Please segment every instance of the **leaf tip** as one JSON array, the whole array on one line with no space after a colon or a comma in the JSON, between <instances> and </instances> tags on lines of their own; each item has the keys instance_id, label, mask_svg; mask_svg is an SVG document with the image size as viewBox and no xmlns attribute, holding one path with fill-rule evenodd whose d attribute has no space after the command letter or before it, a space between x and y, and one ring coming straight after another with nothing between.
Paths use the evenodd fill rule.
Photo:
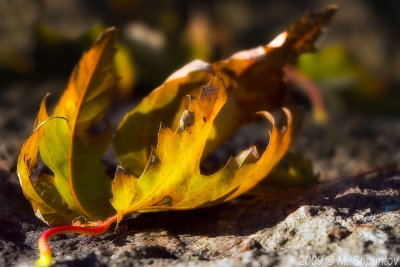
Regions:
<instances>
[{"instance_id":1,"label":"leaf tip","mask_svg":"<svg viewBox=\"0 0 400 267\"><path fill-rule=\"evenodd\" d=\"M340 7L336 4L332 4L323 9L326 13L332 16L338 11L340 10Z\"/></svg>"},{"instance_id":2,"label":"leaf tip","mask_svg":"<svg viewBox=\"0 0 400 267\"><path fill-rule=\"evenodd\" d=\"M103 32L101 34L98 38L94 43L92 47L94 47L103 43L107 45L107 44L112 46L113 47L115 42L116 36L118 32L118 29L115 27L112 27L108 28Z\"/></svg>"},{"instance_id":3,"label":"leaf tip","mask_svg":"<svg viewBox=\"0 0 400 267\"><path fill-rule=\"evenodd\" d=\"M113 26L114 27L110 27L105 30L101 35L102 36L114 36L118 33L118 29L117 28Z\"/></svg>"}]
</instances>

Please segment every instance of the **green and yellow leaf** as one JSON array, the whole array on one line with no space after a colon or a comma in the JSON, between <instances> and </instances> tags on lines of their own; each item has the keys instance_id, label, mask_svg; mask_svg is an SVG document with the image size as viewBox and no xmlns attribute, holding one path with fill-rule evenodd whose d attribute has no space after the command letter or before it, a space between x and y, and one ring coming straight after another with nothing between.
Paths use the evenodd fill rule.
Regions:
<instances>
[{"instance_id":1,"label":"green and yellow leaf","mask_svg":"<svg viewBox=\"0 0 400 267\"><path fill-rule=\"evenodd\" d=\"M118 79L113 68L115 29L108 29L83 57L71 75L67 88L57 104L50 120L47 114L44 101L39 113L37 127L25 143L21 151L18 162L18 173L24 193L31 201L36 213L41 216L44 221L50 224L60 224L71 223L77 216L82 216L89 220L103 220L115 212L109 202L111 195L111 181L104 171L101 162L101 157L105 150L110 145L112 131L110 126L102 120L112 102L115 91L115 85ZM38 153L46 166L51 170L51 175L37 169ZM32 177L33 173L37 173L37 178Z\"/></svg>"},{"instance_id":2,"label":"green and yellow leaf","mask_svg":"<svg viewBox=\"0 0 400 267\"><path fill-rule=\"evenodd\" d=\"M264 138L269 138L269 146L259 155L256 147L252 146L238 154L235 158L231 158L222 169L211 175L202 175L200 171L200 162L209 136L212 130L213 123L226 102L228 97L222 82L216 78L207 86L203 86L198 98L191 98L189 108L182 113L179 125L176 130L165 127L161 127L158 133L158 140L157 147L153 149L143 174L138 177L129 174L122 168L118 168L112 187L113 195L112 204L117 211L119 220L126 215L136 212L142 212L160 210L173 210L190 209L212 205L232 199L242 194L254 186L270 172L283 156L289 147L293 136L293 125L292 116L289 110L284 107L283 112L286 118L286 127L278 127L273 116L264 110L258 114L273 123L270 135L266 133Z\"/></svg>"},{"instance_id":3,"label":"green and yellow leaf","mask_svg":"<svg viewBox=\"0 0 400 267\"><path fill-rule=\"evenodd\" d=\"M51 250L46 241L52 236L61 233L101 234L113 223L132 213L138 213L163 210L183 210L210 206L233 199L248 191L268 175L288 151L297 129L301 117L290 103L290 95L283 77L283 69L286 64L293 64L301 53L313 51L316 38L338 8L328 7L301 19L267 45L234 54L227 59L210 64L199 60L190 63L174 73L159 87L153 91L123 118L117 129L115 138L112 143L112 128L104 118L113 101L118 81L113 65L116 51L114 47L115 29L108 29L83 57L71 75L67 88L50 116L47 112L44 98L41 105L34 131L23 145L17 164L17 171L24 194L30 201L37 216L50 225L69 224L44 231L39 240L40 264L51 265ZM265 133L266 148L251 146L227 160L225 165L211 174L203 174L199 168L204 158L235 133L238 128L249 121L256 114L271 123L271 129ZM110 144L114 145L120 163L113 181L105 174L101 159ZM76 218L83 218L88 224L70 226Z\"/></svg>"},{"instance_id":4,"label":"green and yellow leaf","mask_svg":"<svg viewBox=\"0 0 400 267\"><path fill-rule=\"evenodd\" d=\"M70 218L73 211L69 211L67 206L62 202L58 191L54 186L53 179L44 173L34 173L38 166L38 155L40 140L42 132L42 125L46 123L50 120L47 114L45 104L46 96L42 103L37 118L34 131L31 135L25 142L22 147L18 160L18 174L24 194L30 201L36 215L45 222L51 225L61 223L70 223Z\"/></svg>"},{"instance_id":5,"label":"green and yellow leaf","mask_svg":"<svg viewBox=\"0 0 400 267\"><path fill-rule=\"evenodd\" d=\"M205 150L201 156L205 157L252 117L254 113L261 110L272 111L285 105L289 99L284 78L283 67L287 64L293 64L300 54L313 51L315 41L336 11L338 7L332 6L306 16L295 23L286 31L280 34L271 43L253 49L239 52L226 59L211 64L198 60L192 62L175 72L160 86L153 91L125 116L118 127L114 141L114 145L121 163L125 169L136 176L141 175L147 164L151 151L151 147L157 144L157 131L161 123L174 129L178 126L180 117L186 106L185 95L198 95L201 85L207 84L215 74L220 76L225 84L227 95L227 102L214 121L212 132L209 136Z\"/></svg>"}]
</instances>

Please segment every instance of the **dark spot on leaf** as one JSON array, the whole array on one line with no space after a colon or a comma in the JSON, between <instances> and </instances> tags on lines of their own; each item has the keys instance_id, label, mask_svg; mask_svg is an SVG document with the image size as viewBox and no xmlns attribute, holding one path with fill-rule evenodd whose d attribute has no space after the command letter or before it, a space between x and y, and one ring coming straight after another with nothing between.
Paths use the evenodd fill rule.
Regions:
<instances>
[{"instance_id":1,"label":"dark spot on leaf","mask_svg":"<svg viewBox=\"0 0 400 267\"><path fill-rule=\"evenodd\" d=\"M97 123L91 125L87 130L87 134L92 137L100 136L106 129L108 126L109 128L109 122L104 119Z\"/></svg>"},{"instance_id":2,"label":"dark spot on leaf","mask_svg":"<svg viewBox=\"0 0 400 267\"><path fill-rule=\"evenodd\" d=\"M208 98L212 97L215 92L215 88L214 90L213 86L202 86L201 89L200 97L201 99Z\"/></svg>"},{"instance_id":3,"label":"dark spot on leaf","mask_svg":"<svg viewBox=\"0 0 400 267\"><path fill-rule=\"evenodd\" d=\"M185 110L182 114L179 123L179 128L181 131L185 129L186 129L194 124L194 113L187 110Z\"/></svg>"},{"instance_id":4,"label":"dark spot on leaf","mask_svg":"<svg viewBox=\"0 0 400 267\"><path fill-rule=\"evenodd\" d=\"M159 162L159 159L156 154L152 153L150 157L150 164L155 164Z\"/></svg>"},{"instance_id":5,"label":"dark spot on leaf","mask_svg":"<svg viewBox=\"0 0 400 267\"><path fill-rule=\"evenodd\" d=\"M169 196L164 196L162 200L152 205L153 206L171 206L172 200L173 199Z\"/></svg>"}]
</instances>

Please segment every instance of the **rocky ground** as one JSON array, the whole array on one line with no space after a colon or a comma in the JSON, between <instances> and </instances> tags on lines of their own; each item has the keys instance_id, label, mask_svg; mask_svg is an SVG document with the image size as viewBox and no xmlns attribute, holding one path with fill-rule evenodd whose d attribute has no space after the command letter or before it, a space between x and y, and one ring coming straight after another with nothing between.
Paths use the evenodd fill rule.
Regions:
<instances>
[{"instance_id":1,"label":"rocky ground","mask_svg":"<svg viewBox=\"0 0 400 267\"><path fill-rule=\"evenodd\" d=\"M363 266L370 262L375 267L380 263L399 264L400 258L400 172L392 169L373 174L354 176L359 173L400 159L400 120L364 117L357 115L333 117L327 125L316 125L308 120L294 148L313 160L316 170L321 173L321 183L305 187L291 188L260 185L250 194L226 204L207 209L183 212L171 212L147 214L136 218L125 219L118 229L97 237L62 235L55 238L51 243L55 253L56 266L133 266L138 265L167 266L294 266L314 264L319 266L344 265ZM1 91L0 148L0 266L32 266L37 255L37 239L46 226L35 217L27 200L23 197L15 171L16 159L22 141L30 131L36 106L40 98L28 102L22 107L13 106L12 102L25 96L30 88L20 89L13 88ZM379 263L379 259L388 261Z\"/></svg>"}]
</instances>

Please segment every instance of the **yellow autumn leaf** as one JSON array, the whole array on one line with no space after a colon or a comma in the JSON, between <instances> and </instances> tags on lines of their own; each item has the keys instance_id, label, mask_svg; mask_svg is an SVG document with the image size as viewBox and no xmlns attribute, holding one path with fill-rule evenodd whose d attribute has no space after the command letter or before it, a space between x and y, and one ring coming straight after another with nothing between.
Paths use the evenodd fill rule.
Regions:
<instances>
[{"instance_id":1,"label":"yellow autumn leaf","mask_svg":"<svg viewBox=\"0 0 400 267\"><path fill-rule=\"evenodd\" d=\"M101 157L111 140L111 127L102 121L104 116L112 102L117 77L113 68L115 29L108 29L95 43L88 52L84 54L80 62L73 71L66 89L50 118L47 114L44 100L42 103L35 130L22 147L18 162L17 170L24 194L31 202L37 216L49 224L69 224L78 217L82 216L89 220L103 220L115 212L109 202L111 195L111 181L102 169ZM51 169L51 175L37 168L38 153L46 166ZM38 177L31 177L34 173Z\"/></svg>"},{"instance_id":2,"label":"yellow autumn leaf","mask_svg":"<svg viewBox=\"0 0 400 267\"><path fill-rule=\"evenodd\" d=\"M331 6L305 16L291 26L268 44L252 49L239 52L226 59L212 63L196 60L186 65L168 77L164 83L154 90L123 118L118 127L114 141L114 145L121 163L125 169L136 176L140 176L147 164L151 151L151 147L156 145L158 129L161 123L175 129L179 123L180 116L185 109L186 103L185 95L198 95L201 85L207 84L215 74L221 77L225 85L228 97L225 105L214 121L213 132L208 138L205 150L202 156L206 156L225 140L229 138L239 127L248 122L255 112L262 110L272 111L285 105L290 101L284 78L283 67L288 64L294 64L300 54L313 51L315 42L322 30L328 23L337 10L337 6Z\"/></svg>"},{"instance_id":3,"label":"yellow autumn leaf","mask_svg":"<svg viewBox=\"0 0 400 267\"><path fill-rule=\"evenodd\" d=\"M214 78L209 86L202 86L200 94L197 98L191 97L189 108L182 113L178 128L174 130L165 127L161 127L158 134L158 145L153 150L143 174L139 177L127 173L122 167L118 168L112 187L114 197L111 201L118 214L119 221L123 216L136 212L140 212L160 210L175 210L190 209L208 206L235 198L254 186L269 173L272 168L278 163L289 147L293 136L293 125L292 116L289 110L283 107L282 113L287 121L286 126L279 127L270 113L262 111L258 114L273 123L270 135L265 132L265 138L270 140L266 150L259 155L256 147L252 146L238 154L235 158L231 158L222 169L211 175L201 175L200 170L200 163L203 152L214 121L227 100L227 94L222 82L218 78Z\"/></svg>"},{"instance_id":4,"label":"yellow autumn leaf","mask_svg":"<svg viewBox=\"0 0 400 267\"><path fill-rule=\"evenodd\" d=\"M51 115L47 115L45 99L41 106L34 131L23 146L18 161L18 173L25 196L30 200L37 216L49 224L71 224L77 218L82 217L89 222L85 225L72 225L55 227L44 232L39 240L40 259L38 264L51 265L51 251L46 241L55 234L71 232L92 235L101 234L113 223L132 213L165 210L178 210L205 207L231 200L246 192L263 179L282 158L289 148L301 117L290 103L290 98L283 76L283 67L294 62L300 54L314 50L314 42L338 8L329 7L304 17L267 45L237 53L226 59L211 64L197 60L177 71L125 116L118 127L113 144L122 166L118 167L112 184L101 163L101 158L111 142L112 129L103 119L112 102L118 80L113 68L115 29L108 29L84 56L72 74L66 90ZM270 122L272 128L264 135L269 144L263 150L253 145L229 159L223 167L208 176L200 172L200 164L205 157L226 140L241 126L249 121L255 114ZM50 170L38 168L39 157Z\"/></svg>"},{"instance_id":5,"label":"yellow autumn leaf","mask_svg":"<svg viewBox=\"0 0 400 267\"><path fill-rule=\"evenodd\" d=\"M30 201L35 212L38 217L49 224L70 223L70 218L71 214L61 200L59 193L55 187L51 177L50 177L44 173L39 173L36 178L31 177L38 165L38 153L41 135L42 125L50 120L47 114L45 104L46 96L42 102L35 125L35 128L33 132L23 145L21 153L18 159L18 174L24 194ZM55 119L62 119L60 118L52 118Z\"/></svg>"}]
</instances>

